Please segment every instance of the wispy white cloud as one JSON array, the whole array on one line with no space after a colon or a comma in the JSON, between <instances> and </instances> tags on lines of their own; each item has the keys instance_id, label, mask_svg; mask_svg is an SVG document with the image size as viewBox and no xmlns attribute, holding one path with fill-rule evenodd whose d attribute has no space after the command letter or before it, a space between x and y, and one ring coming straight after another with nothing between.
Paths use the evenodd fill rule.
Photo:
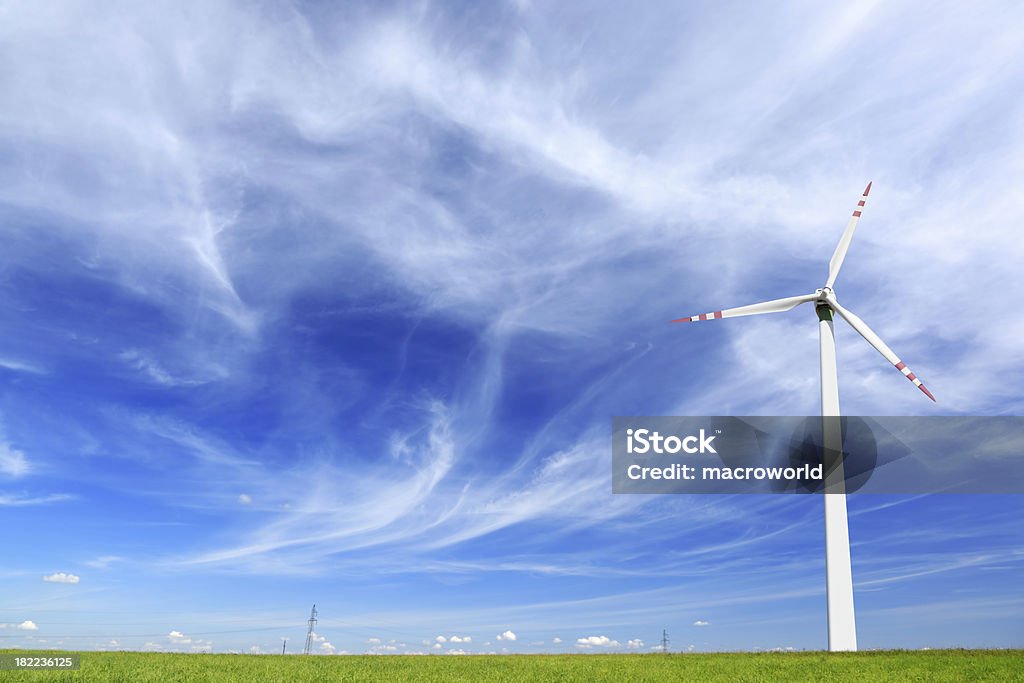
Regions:
<instances>
[{"instance_id":1,"label":"wispy white cloud","mask_svg":"<svg viewBox=\"0 0 1024 683\"><path fill-rule=\"evenodd\" d=\"M168 387L200 385L216 379L223 379L227 372L221 367L208 367L208 377L202 378L186 378L173 375L157 361L138 349L129 349L118 354L119 358L134 369L142 373L149 379L158 384Z\"/></svg>"},{"instance_id":2,"label":"wispy white cloud","mask_svg":"<svg viewBox=\"0 0 1024 683\"><path fill-rule=\"evenodd\" d=\"M49 575L43 576L43 581L46 582L68 584L78 584L80 581L80 577L74 574L63 572L56 572Z\"/></svg>"},{"instance_id":3,"label":"wispy white cloud","mask_svg":"<svg viewBox=\"0 0 1024 683\"><path fill-rule=\"evenodd\" d=\"M4 475L15 478L24 476L31 470L31 466L23 452L13 447L7 441L0 441L0 475Z\"/></svg>"},{"instance_id":4,"label":"wispy white cloud","mask_svg":"<svg viewBox=\"0 0 1024 683\"><path fill-rule=\"evenodd\" d=\"M0 357L0 368L4 368L10 370L18 372L25 372L35 374L45 374L46 370L41 366L28 362L20 360Z\"/></svg>"},{"instance_id":5,"label":"wispy white cloud","mask_svg":"<svg viewBox=\"0 0 1024 683\"><path fill-rule=\"evenodd\" d=\"M0 506L25 506L44 505L71 500L75 497L69 494L57 493L36 496L0 494Z\"/></svg>"},{"instance_id":6,"label":"wispy white cloud","mask_svg":"<svg viewBox=\"0 0 1024 683\"><path fill-rule=\"evenodd\" d=\"M124 561L125 558L113 555L104 555L84 562L85 565L97 569L104 569L116 563Z\"/></svg>"}]
</instances>

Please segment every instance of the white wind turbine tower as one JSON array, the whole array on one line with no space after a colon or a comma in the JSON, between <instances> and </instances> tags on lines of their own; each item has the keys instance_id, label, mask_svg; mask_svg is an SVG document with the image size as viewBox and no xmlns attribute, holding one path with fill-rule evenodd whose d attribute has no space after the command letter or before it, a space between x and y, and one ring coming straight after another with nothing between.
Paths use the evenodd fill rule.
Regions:
<instances>
[{"instance_id":1,"label":"white wind turbine tower","mask_svg":"<svg viewBox=\"0 0 1024 683\"><path fill-rule=\"evenodd\" d=\"M841 455L842 449L833 313L837 313L891 363L933 401L934 397L922 383L883 341L857 316L839 304L832 289L847 252L871 187L870 181L858 203L830 261L828 279L824 286L811 294L780 299L678 319L671 322L689 322L788 311L803 303L814 302L819 324L823 448L828 460L825 487L825 530L828 627L829 651L855 651L857 646L844 471Z\"/></svg>"}]
</instances>

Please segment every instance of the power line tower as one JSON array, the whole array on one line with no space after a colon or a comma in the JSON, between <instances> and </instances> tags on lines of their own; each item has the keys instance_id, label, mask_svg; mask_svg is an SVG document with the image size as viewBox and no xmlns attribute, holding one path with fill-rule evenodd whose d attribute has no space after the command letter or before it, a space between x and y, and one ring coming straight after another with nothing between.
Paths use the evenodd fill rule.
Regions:
<instances>
[{"instance_id":1,"label":"power line tower","mask_svg":"<svg viewBox=\"0 0 1024 683\"><path fill-rule=\"evenodd\" d=\"M661 641L661 651L666 654L668 651L669 638L667 634L667 631L663 629L663 633Z\"/></svg>"},{"instance_id":2,"label":"power line tower","mask_svg":"<svg viewBox=\"0 0 1024 683\"><path fill-rule=\"evenodd\" d=\"M311 650L315 628L317 621L317 613L316 606L314 603L308 623L308 628L303 655L309 655Z\"/></svg>"},{"instance_id":3,"label":"power line tower","mask_svg":"<svg viewBox=\"0 0 1024 683\"><path fill-rule=\"evenodd\" d=\"M282 654L283 656L286 652L287 641L287 637L283 637L285 638L282 638L283 642L282 647Z\"/></svg>"}]
</instances>

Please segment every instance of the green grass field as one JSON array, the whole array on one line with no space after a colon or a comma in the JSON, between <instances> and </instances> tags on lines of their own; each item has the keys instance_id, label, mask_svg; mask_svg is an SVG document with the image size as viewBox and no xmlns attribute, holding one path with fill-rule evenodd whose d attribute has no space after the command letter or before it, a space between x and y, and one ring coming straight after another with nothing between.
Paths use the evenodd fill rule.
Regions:
<instances>
[{"instance_id":1,"label":"green grass field","mask_svg":"<svg viewBox=\"0 0 1024 683\"><path fill-rule=\"evenodd\" d=\"M892 651L837 654L824 653L585 655L453 656L350 656L198 655L120 652L82 652L80 671L0 671L0 681L118 681L252 683L259 681L303 682L308 681L559 681L587 683L594 681L890 681L1024 681L1024 650L938 650L930 651ZM7 650L0 653L39 656L52 653Z\"/></svg>"}]
</instances>

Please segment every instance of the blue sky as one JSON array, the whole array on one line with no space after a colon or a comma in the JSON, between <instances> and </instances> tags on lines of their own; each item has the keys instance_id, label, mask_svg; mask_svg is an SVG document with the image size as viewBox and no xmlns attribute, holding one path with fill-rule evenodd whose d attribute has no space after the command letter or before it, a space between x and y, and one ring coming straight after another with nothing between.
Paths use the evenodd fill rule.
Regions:
<instances>
[{"instance_id":1,"label":"blue sky","mask_svg":"<svg viewBox=\"0 0 1024 683\"><path fill-rule=\"evenodd\" d=\"M611 415L804 415L818 412L817 333L812 310L690 327L668 325L670 318L814 290L864 183L875 183L836 292L890 344L938 397L933 406L845 325L838 332L842 409L861 415L1020 415L1024 318L1014 303L1024 246L1017 234L1024 219L1024 45L1010 28L1024 20L1016 3L849 3L840 8L794 3L761 10L752 3L544 4L258 3L59 3L11 5L0 12L0 331L0 646L263 652L300 649L310 604L319 604L318 652L650 651L666 628L676 650L822 648L826 645L821 501L813 497L612 496ZM861 647L1021 646L1024 627L1020 496L851 497L849 507Z\"/></svg>"}]
</instances>

